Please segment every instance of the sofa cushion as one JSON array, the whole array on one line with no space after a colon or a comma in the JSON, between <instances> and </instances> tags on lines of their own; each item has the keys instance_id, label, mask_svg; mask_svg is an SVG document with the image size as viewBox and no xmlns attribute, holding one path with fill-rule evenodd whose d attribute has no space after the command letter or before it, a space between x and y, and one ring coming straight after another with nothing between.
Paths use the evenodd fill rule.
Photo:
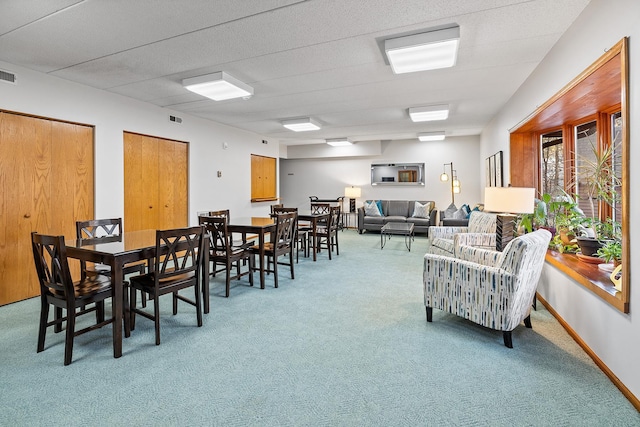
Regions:
<instances>
[{"instance_id":1,"label":"sofa cushion","mask_svg":"<svg viewBox=\"0 0 640 427\"><path fill-rule=\"evenodd\" d=\"M449 205L444 212L445 216L445 218L453 218L454 213L458 210L457 209L454 203L453 203Z\"/></svg>"},{"instance_id":2,"label":"sofa cushion","mask_svg":"<svg viewBox=\"0 0 640 427\"><path fill-rule=\"evenodd\" d=\"M384 217L385 221L385 223L392 222L406 222L407 218L405 216L397 215L392 215Z\"/></svg>"},{"instance_id":3,"label":"sofa cushion","mask_svg":"<svg viewBox=\"0 0 640 427\"><path fill-rule=\"evenodd\" d=\"M364 211L366 216L380 217L382 216L377 204L375 201L365 201L364 204Z\"/></svg>"},{"instance_id":4,"label":"sofa cushion","mask_svg":"<svg viewBox=\"0 0 640 427\"><path fill-rule=\"evenodd\" d=\"M430 212L432 208L432 206L431 202L427 202L426 204L423 204L417 201L414 202L414 207L413 212L411 216L414 218L429 218L430 216Z\"/></svg>"},{"instance_id":5,"label":"sofa cushion","mask_svg":"<svg viewBox=\"0 0 640 427\"><path fill-rule=\"evenodd\" d=\"M439 238L435 238L432 242L430 247L428 253L449 256L453 256L454 252L454 244L453 240Z\"/></svg>"},{"instance_id":6,"label":"sofa cushion","mask_svg":"<svg viewBox=\"0 0 640 427\"><path fill-rule=\"evenodd\" d=\"M398 217L398 216L406 218L409 214L409 200L388 200L387 203L387 210L385 213L388 217L394 216ZM402 221L404 222L404 218Z\"/></svg>"},{"instance_id":7,"label":"sofa cushion","mask_svg":"<svg viewBox=\"0 0 640 427\"><path fill-rule=\"evenodd\" d=\"M428 218L422 218L410 217L406 219L406 222L410 222L414 224L415 227L424 226L430 226L430 219Z\"/></svg>"},{"instance_id":8,"label":"sofa cushion","mask_svg":"<svg viewBox=\"0 0 640 427\"><path fill-rule=\"evenodd\" d=\"M383 225L386 221L386 217L380 216L365 216L364 221L365 224L376 224Z\"/></svg>"}]
</instances>

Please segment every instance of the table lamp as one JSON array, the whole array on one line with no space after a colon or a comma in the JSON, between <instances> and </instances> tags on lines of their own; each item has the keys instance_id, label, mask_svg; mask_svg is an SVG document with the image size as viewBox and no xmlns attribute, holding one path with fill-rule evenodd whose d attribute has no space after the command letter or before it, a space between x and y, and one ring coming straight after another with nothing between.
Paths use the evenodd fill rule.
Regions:
<instances>
[{"instance_id":1,"label":"table lamp","mask_svg":"<svg viewBox=\"0 0 640 427\"><path fill-rule=\"evenodd\" d=\"M345 196L347 199L348 197L350 202L349 207L350 208L349 212L355 212L356 210L356 199L360 197L361 197L361 188L359 187L351 186L349 187L345 187Z\"/></svg>"},{"instance_id":2,"label":"table lamp","mask_svg":"<svg viewBox=\"0 0 640 427\"><path fill-rule=\"evenodd\" d=\"M514 237L516 214L534 213L535 188L513 187L487 187L485 190L484 207L485 211L498 213L496 224L496 250L501 251Z\"/></svg>"}]
</instances>

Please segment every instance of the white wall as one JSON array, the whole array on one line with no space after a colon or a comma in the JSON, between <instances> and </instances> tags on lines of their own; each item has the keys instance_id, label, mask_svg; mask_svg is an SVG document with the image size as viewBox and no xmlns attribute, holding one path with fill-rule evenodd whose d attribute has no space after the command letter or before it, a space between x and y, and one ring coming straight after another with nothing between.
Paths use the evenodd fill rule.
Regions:
<instances>
[{"instance_id":1,"label":"white wall","mask_svg":"<svg viewBox=\"0 0 640 427\"><path fill-rule=\"evenodd\" d=\"M640 152L636 147L640 142L640 123L637 119L640 104L640 3L636 0L593 0L538 67L481 135L481 151L484 157L498 150L509 152L509 129L516 125L568 83L623 37L629 35L630 103L630 165L639 164ZM538 291L548 301L558 313L637 398L640 398L640 369L637 364L640 359L640 319L635 313L640 307L640 280L634 279L640 277L634 269L640 265L640 251L636 250L635 244L640 236L640 227L634 219L640 215L640 204L632 184L640 179L640 170L629 168L630 194L630 214L629 229L632 243L631 252L631 291L630 314L623 314L554 268L546 265ZM506 161L507 173L510 164Z\"/></svg>"},{"instance_id":2,"label":"white wall","mask_svg":"<svg viewBox=\"0 0 640 427\"><path fill-rule=\"evenodd\" d=\"M269 212L269 203L250 203L250 153L279 158L279 144L262 144L263 136L193 117L185 114L73 83L9 64L0 62L0 68L16 73L17 85L0 82L0 109L91 125L95 125L95 217L120 217L124 215L123 144L123 131L127 131L189 142L189 223L197 224L196 211L229 208L234 216L264 215ZM182 125L169 122L168 115L175 115L183 119ZM222 171L222 178L217 178L217 170ZM228 149L223 149L223 142L228 143Z\"/></svg>"},{"instance_id":3,"label":"white wall","mask_svg":"<svg viewBox=\"0 0 640 427\"><path fill-rule=\"evenodd\" d=\"M438 209L445 209L451 202L450 184L439 181L445 163L453 162L461 185L462 192L456 195L455 200L459 208L464 202L473 207L477 203L481 202L480 196L479 165L479 137L452 137L436 142L421 142L417 140L382 141L382 154L378 156L332 159L280 159L280 193L283 203L288 206L296 206L300 208L309 208L309 197L314 195L320 198L335 198L344 195L344 187L354 185L362 188L362 197L356 201L358 207L367 199L434 200ZM425 186L371 186L371 163L425 163Z\"/></svg>"}]
</instances>

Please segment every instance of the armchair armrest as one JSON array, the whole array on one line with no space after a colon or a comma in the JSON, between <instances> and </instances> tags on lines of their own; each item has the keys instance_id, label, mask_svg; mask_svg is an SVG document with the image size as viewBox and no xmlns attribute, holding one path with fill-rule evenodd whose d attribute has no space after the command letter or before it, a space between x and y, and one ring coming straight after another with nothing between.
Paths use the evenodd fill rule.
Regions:
<instances>
[{"instance_id":1,"label":"armchair armrest","mask_svg":"<svg viewBox=\"0 0 640 427\"><path fill-rule=\"evenodd\" d=\"M444 239L453 240L455 233L464 233L468 232L468 227L449 227L435 226L429 228L429 239L431 243L435 238L439 238Z\"/></svg>"},{"instance_id":2,"label":"armchair armrest","mask_svg":"<svg viewBox=\"0 0 640 427\"><path fill-rule=\"evenodd\" d=\"M487 266L497 266L501 264L503 252L465 245L454 244L454 249L455 257L464 261L468 261Z\"/></svg>"},{"instance_id":3,"label":"armchair armrest","mask_svg":"<svg viewBox=\"0 0 640 427\"><path fill-rule=\"evenodd\" d=\"M496 248L496 233L461 233L455 235L453 239L455 246L462 245L480 247L484 249L488 249L492 250Z\"/></svg>"}]
</instances>

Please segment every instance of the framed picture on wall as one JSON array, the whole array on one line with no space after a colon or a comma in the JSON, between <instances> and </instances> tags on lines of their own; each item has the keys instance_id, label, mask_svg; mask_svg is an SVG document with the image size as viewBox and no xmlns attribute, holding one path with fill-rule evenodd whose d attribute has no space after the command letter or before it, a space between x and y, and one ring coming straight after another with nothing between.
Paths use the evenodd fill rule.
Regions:
<instances>
[{"instance_id":1,"label":"framed picture on wall","mask_svg":"<svg viewBox=\"0 0 640 427\"><path fill-rule=\"evenodd\" d=\"M490 183L489 186L492 187L496 186L496 179L495 171L496 173L495 164L495 155L489 157L489 167L490 171L489 175L490 179Z\"/></svg>"},{"instance_id":2,"label":"framed picture on wall","mask_svg":"<svg viewBox=\"0 0 640 427\"><path fill-rule=\"evenodd\" d=\"M491 185L491 180L490 163L490 159L488 156L485 161L485 185L486 187L490 187Z\"/></svg>"},{"instance_id":3,"label":"framed picture on wall","mask_svg":"<svg viewBox=\"0 0 640 427\"><path fill-rule=\"evenodd\" d=\"M504 152L500 151L494 155L495 159L495 186L499 186L500 187L504 186L503 169L503 153Z\"/></svg>"}]
</instances>

